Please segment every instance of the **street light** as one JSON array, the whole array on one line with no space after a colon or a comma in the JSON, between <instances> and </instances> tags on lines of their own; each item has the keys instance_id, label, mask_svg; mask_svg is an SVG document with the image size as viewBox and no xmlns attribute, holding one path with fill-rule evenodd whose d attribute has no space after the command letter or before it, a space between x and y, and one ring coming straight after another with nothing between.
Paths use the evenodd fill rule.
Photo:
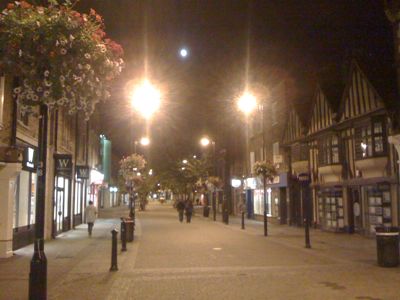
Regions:
<instances>
[{"instance_id":1,"label":"street light","mask_svg":"<svg viewBox=\"0 0 400 300\"><path fill-rule=\"evenodd\" d=\"M135 154L137 150L136 148L138 143L141 143L139 144L142 146L148 146L150 143L150 139L147 137L142 137L139 142L138 141L134 141L134 152Z\"/></svg>"},{"instance_id":2,"label":"street light","mask_svg":"<svg viewBox=\"0 0 400 300\"><path fill-rule=\"evenodd\" d=\"M184 164L187 164L189 162L187 161L189 160L186 159L182 160L183 165Z\"/></svg>"},{"instance_id":3,"label":"street light","mask_svg":"<svg viewBox=\"0 0 400 300\"><path fill-rule=\"evenodd\" d=\"M161 95L160 91L153 86L146 78L142 83L135 88L131 96L131 101L133 108L139 112L145 119L150 119L153 114L159 109L161 102Z\"/></svg>"},{"instance_id":4,"label":"street light","mask_svg":"<svg viewBox=\"0 0 400 300\"><path fill-rule=\"evenodd\" d=\"M265 149L265 137L264 126L264 108L262 103L257 103L256 97L250 92L246 90L238 100L237 105L240 111L244 113L246 117L250 115L253 111L257 109L261 113L262 123L262 151L263 159L266 160ZM267 199L266 184L264 184L264 193L263 197L264 207L264 236L268 236L267 209Z\"/></svg>"}]
</instances>

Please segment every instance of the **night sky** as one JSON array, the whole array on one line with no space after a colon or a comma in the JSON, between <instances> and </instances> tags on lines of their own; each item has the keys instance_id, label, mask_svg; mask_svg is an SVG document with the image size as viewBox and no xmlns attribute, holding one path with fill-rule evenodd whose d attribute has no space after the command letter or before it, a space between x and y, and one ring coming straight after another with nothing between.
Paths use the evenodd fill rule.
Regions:
<instances>
[{"instance_id":1,"label":"night sky","mask_svg":"<svg viewBox=\"0 0 400 300\"><path fill-rule=\"evenodd\" d=\"M152 138L151 157L152 164L160 164L200 151L198 143L201 134L208 134L218 142L224 127L241 121L234 109L234 99L245 86L247 65L249 82L262 82L267 86L273 84L272 78L277 72L292 77L300 91L305 80L328 66L339 66L355 51L361 53L373 63L391 66L393 62L391 26L384 16L383 1L373 0L269 0L254 1L234 0L160 0L149 1L127 0L81 0L75 8L83 12L93 7L104 17L107 33L124 47L126 67L121 78L114 86L112 103L102 107L102 115L108 120L104 129L113 142L113 147L121 154L129 154L131 141L140 137L146 130L143 120L131 111L128 96L129 85L143 77L145 56L148 62L148 74L151 80L162 89L164 98L161 110L148 127ZM186 46L191 53L185 61L179 57L178 53L181 46Z\"/></svg>"}]
</instances>

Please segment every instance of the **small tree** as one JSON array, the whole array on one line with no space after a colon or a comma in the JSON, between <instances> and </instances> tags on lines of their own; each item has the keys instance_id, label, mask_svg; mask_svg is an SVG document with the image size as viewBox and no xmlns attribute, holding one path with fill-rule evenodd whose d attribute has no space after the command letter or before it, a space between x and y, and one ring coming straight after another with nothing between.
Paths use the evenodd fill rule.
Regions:
<instances>
[{"instance_id":1,"label":"small tree","mask_svg":"<svg viewBox=\"0 0 400 300\"><path fill-rule=\"evenodd\" d=\"M259 162L259 161L254 164L254 165L253 169L255 174L259 176L262 176L263 180L264 196L264 235L266 236L268 235L267 230L267 210L266 191L266 185L267 181L272 182L274 178L278 174L276 169L273 163L269 161L263 161Z\"/></svg>"}]
</instances>

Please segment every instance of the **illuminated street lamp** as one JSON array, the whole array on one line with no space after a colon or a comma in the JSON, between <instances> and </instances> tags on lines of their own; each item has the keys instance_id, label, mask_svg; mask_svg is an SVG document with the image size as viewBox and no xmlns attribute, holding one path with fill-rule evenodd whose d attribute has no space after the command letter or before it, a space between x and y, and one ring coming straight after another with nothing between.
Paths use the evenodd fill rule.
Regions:
<instances>
[{"instance_id":1,"label":"illuminated street lamp","mask_svg":"<svg viewBox=\"0 0 400 300\"><path fill-rule=\"evenodd\" d=\"M262 151L263 159L266 160L265 149L265 135L264 128L265 130L263 105L262 103L258 104L256 98L253 94L246 90L238 100L237 105L240 111L244 113L247 118L250 114L257 109L261 113L262 123ZM268 236L267 210L267 197L266 186L264 183L264 202L264 236Z\"/></svg>"},{"instance_id":2,"label":"illuminated street lamp","mask_svg":"<svg viewBox=\"0 0 400 300\"><path fill-rule=\"evenodd\" d=\"M204 147L205 147L209 145L210 143L210 142L209 138L205 137L203 137L202 139L201 137L200 144Z\"/></svg>"},{"instance_id":3,"label":"illuminated street lamp","mask_svg":"<svg viewBox=\"0 0 400 300\"><path fill-rule=\"evenodd\" d=\"M147 137L143 137L139 140L141 141L135 141L134 144L134 152L135 154L137 150L136 148L138 143L140 143L141 146L145 146L145 147L149 145L150 143L150 139Z\"/></svg>"},{"instance_id":4,"label":"illuminated street lamp","mask_svg":"<svg viewBox=\"0 0 400 300\"><path fill-rule=\"evenodd\" d=\"M247 116L253 112L257 107L257 100L255 96L251 93L247 91L242 94L237 103L238 109L244 113Z\"/></svg>"},{"instance_id":5,"label":"illuminated street lamp","mask_svg":"<svg viewBox=\"0 0 400 300\"><path fill-rule=\"evenodd\" d=\"M187 158L186 160L185 158L182 162L183 164L187 164L188 162Z\"/></svg>"},{"instance_id":6,"label":"illuminated street lamp","mask_svg":"<svg viewBox=\"0 0 400 300\"><path fill-rule=\"evenodd\" d=\"M131 96L131 101L133 108L139 112L145 119L150 119L154 113L158 110L161 104L161 95L160 91L153 86L146 78L140 85L136 87Z\"/></svg>"}]
</instances>

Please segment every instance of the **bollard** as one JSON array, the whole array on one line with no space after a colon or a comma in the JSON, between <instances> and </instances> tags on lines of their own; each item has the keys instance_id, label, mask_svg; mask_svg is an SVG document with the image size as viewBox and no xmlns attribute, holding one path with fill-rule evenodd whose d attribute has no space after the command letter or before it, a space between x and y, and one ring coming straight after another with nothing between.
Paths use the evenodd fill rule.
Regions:
<instances>
[{"instance_id":1,"label":"bollard","mask_svg":"<svg viewBox=\"0 0 400 300\"><path fill-rule=\"evenodd\" d=\"M121 240L122 246L121 251L127 251L126 245L127 241L126 236L126 224L123 218L121 218Z\"/></svg>"},{"instance_id":2,"label":"bollard","mask_svg":"<svg viewBox=\"0 0 400 300\"><path fill-rule=\"evenodd\" d=\"M311 248L310 240L309 229L309 225L308 218L304 218L305 228L305 248Z\"/></svg>"},{"instance_id":3,"label":"bollard","mask_svg":"<svg viewBox=\"0 0 400 300\"><path fill-rule=\"evenodd\" d=\"M245 229L245 215L244 211L242 211L241 216L241 229Z\"/></svg>"},{"instance_id":4,"label":"bollard","mask_svg":"<svg viewBox=\"0 0 400 300\"><path fill-rule=\"evenodd\" d=\"M111 231L112 235L112 247L111 260L111 264L110 271L116 271L118 270L117 261L117 240L118 230L114 229Z\"/></svg>"}]
</instances>

